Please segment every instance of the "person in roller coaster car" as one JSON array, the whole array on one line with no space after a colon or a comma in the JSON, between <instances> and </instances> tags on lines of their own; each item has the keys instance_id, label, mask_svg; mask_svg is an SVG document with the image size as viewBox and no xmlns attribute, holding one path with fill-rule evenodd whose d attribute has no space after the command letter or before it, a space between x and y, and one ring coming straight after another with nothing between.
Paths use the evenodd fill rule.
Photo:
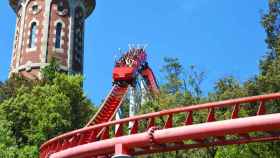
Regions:
<instances>
[{"instance_id":1,"label":"person in roller coaster car","mask_svg":"<svg viewBox=\"0 0 280 158\"><path fill-rule=\"evenodd\" d=\"M144 50L142 49L137 49L133 48L128 51L128 53L124 54L120 59L120 60L116 62L116 66L118 67L125 66L131 67L136 66L138 61L141 60L143 60L144 56Z\"/></svg>"}]
</instances>

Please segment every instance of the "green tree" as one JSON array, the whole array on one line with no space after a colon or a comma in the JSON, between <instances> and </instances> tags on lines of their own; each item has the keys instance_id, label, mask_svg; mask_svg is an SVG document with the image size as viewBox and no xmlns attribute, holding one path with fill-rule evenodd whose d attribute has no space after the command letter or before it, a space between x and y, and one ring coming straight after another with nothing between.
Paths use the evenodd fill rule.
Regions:
<instances>
[{"instance_id":1,"label":"green tree","mask_svg":"<svg viewBox=\"0 0 280 158\"><path fill-rule=\"evenodd\" d=\"M214 90L212 93L210 93L208 97L209 101L217 101L236 98L247 96L246 91L243 87L241 83L236 79L232 76L228 76L228 77L223 78L219 80L215 83Z\"/></svg>"},{"instance_id":2,"label":"green tree","mask_svg":"<svg viewBox=\"0 0 280 158\"><path fill-rule=\"evenodd\" d=\"M53 81L56 77L57 76L56 73L61 72L60 70L58 61L54 58L52 58L49 65L42 69L41 72L43 77L43 81L45 82L52 83Z\"/></svg>"},{"instance_id":3,"label":"green tree","mask_svg":"<svg viewBox=\"0 0 280 158\"><path fill-rule=\"evenodd\" d=\"M69 75L57 72L48 67L45 68L52 71L46 71L45 75L47 75L48 79L43 78L43 80L33 81L29 81L20 77L14 77L4 83L0 86L0 91L2 98L0 105L0 152L0 157L15 158L38 157L39 149L40 144L53 137L66 132L83 127L96 110L89 100L84 96L82 85L83 77L78 75Z\"/></svg>"},{"instance_id":4,"label":"green tree","mask_svg":"<svg viewBox=\"0 0 280 158\"><path fill-rule=\"evenodd\" d=\"M278 82L280 79L280 65L279 67L280 61L280 8L280 1L278 0L269 0L269 9L268 13L264 14L262 20L262 24L266 32L267 36L266 41L268 49L267 53L261 61L260 64L260 75L255 78L256 85L251 87L256 87L259 91L259 93L270 92L276 92L280 90L280 83Z\"/></svg>"},{"instance_id":5,"label":"green tree","mask_svg":"<svg viewBox=\"0 0 280 158\"><path fill-rule=\"evenodd\" d=\"M10 158L15 157L16 151L18 150L16 142L16 139L13 137L11 129L11 123L6 120L3 116L0 115L0 155L1 157Z\"/></svg>"},{"instance_id":6,"label":"green tree","mask_svg":"<svg viewBox=\"0 0 280 158\"><path fill-rule=\"evenodd\" d=\"M165 64L161 70L165 75L166 83L167 84L163 85L162 90L167 92L168 93L174 94L182 90L183 82L181 79L181 76L183 72L183 68L178 59L179 58L164 58L164 60Z\"/></svg>"},{"instance_id":7,"label":"green tree","mask_svg":"<svg viewBox=\"0 0 280 158\"><path fill-rule=\"evenodd\" d=\"M0 103L4 100L13 97L15 97L17 89L23 86L25 86L27 88L31 89L34 84L39 84L40 81L36 80L31 80L33 81L24 78L20 76L14 75L10 77L9 80L8 80L3 83L1 81L0 86Z\"/></svg>"}]
</instances>

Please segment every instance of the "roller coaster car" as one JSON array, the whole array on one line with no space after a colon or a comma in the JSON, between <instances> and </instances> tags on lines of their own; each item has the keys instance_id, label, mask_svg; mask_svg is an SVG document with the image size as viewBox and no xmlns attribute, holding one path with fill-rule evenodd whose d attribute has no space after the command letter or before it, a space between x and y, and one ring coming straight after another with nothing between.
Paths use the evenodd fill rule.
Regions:
<instances>
[{"instance_id":1,"label":"roller coaster car","mask_svg":"<svg viewBox=\"0 0 280 158\"><path fill-rule=\"evenodd\" d=\"M115 67L113 71L113 79L115 82L118 81L116 82L121 81L132 81L134 78L136 74L135 75L135 71L136 73L135 68L131 67L124 66L122 67Z\"/></svg>"}]
</instances>

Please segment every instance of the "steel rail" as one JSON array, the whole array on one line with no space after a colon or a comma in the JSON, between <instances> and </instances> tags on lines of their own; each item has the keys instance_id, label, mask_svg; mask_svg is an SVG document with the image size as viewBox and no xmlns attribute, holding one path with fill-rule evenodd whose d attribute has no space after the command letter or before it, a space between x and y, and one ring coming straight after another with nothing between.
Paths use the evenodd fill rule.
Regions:
<instances>
[{"instance_id":1,"label":"steel rail","mask_svg":"<svg viewBox=\"0 0 280 158\"><path fill-rule=\"evenodd\" d=\"M213 122L210 122L202 124L198 124L187 126L159 130L154 132L154 141L159 144L172 143L176 142L179 140L189 140L206 138L211 137L215 137L228 135L233 134L254 132L259 131L271 131L280 129L280 113L276 113L278 114L273 114L243 118ZM52 154L49 158L69 158L73 157L78 158L82 158L90 156L106 155L113 154L116 144L122 144L129 149L140 148L149 145L150 141L149 132L145 132L143 133L137 134L104 140L99 141L82 145L68 149ZM156 152L163 152L169 149L166 146L165 149L162 149ZM236 144L242 143L238 141L236 140ZM279 139L280 137L276 137L275 139ZM235 144L233 141L230 145L231 144ZM255 139L258 141L255 137L252 141ZM248 139L247 142L251 142Z\"/></svg>"},{"instance_id":2,"label":"steel rail","mask_svg":"<svg viewBox=\"0 0 280 158\"><path fill-rule=\"evenodd\" d=\"M264 95L257 96L240 98L238 99L234 99L223 101L208 103L198 105L194 105L178 108L168 110L164 110L159 112L155 112L147 114L137 116L123 119L106 123L99 124L91 127L87 127L74 131L67 133L52 139L41 146L43 147L49 143L50 143L58 139L60 139L68 137L76 133L86 132L87 131L91 130L119 124L121 124L134 121L148 119L152 117L157 117L165 115L169 115L170 113L174 114L177 113L188 112L202 109L217 108L222 108L228 106L232 106L236 104L249 103L253 102L266 100L267 101L273 99L280 99L280 93L276 93L272 94Z\"/></svg>"},{"instance_id":3,"label":"steel rail","mask_svg":"<svg viewBox=\"0 0 280 158\"><path fill-rule=\"evenodd\" d=\"M133 122L136 124L144 120L151 120L168 115L168 119L164 128L172 128L172 116L179 113L185 113L190 115L193 112L206 109L210 110L207 121L204 122L213 121L213 118L215 118L214 110L210 109L217 109L227 107L233 107L240 106L244 106L241 104L254 103L260 102L258 113L255 115L264 114L264 103L271 100L275 100L280 98L280 93L275 93L273 94L263 95L251 97L247 97L238 99L231 99L231 100L215 102L189 106L185 107L167 110L142 115L115 121L99 124L89 127L87 127L71 132L62 135L54 138L42 145L40 149L43 157L49 150L53 150L53 152L57 152L63 150L79 145L81 145L96 141L98 141L95 139L89 142L84 142L81 136L83 136L90 133L90 135L96 131L100 131L103 129L107 129L110 127L117 125L122 125L130 123L128 122ZM52 148L60 145L63 146L62 142L63 143L69 143L73 142L73 139L79 139L79 143L72 143L69 147L60 148L58 150ZM134 129L134 135L139 132L136 125ZM238 110L234 110L233 113L238 117ZM122 136L121 128L119 131L119 136ZM108 137L103 139L110 139ZM107 130L102 130L103 132ZM93 136L96 138L96 135Z\"/></svg>"}]
</instances>

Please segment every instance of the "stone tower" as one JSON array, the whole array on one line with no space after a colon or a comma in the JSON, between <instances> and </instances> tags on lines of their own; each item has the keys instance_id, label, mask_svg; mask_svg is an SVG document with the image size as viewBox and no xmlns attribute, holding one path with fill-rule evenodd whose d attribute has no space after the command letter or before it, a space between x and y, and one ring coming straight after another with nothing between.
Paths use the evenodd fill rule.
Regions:
<instances>
[{"instance_id":1,"label":"stone tower","mask_svg":"<svg viewBox=\"0 0 280 158\"><path fill-rule=\"evenodd\" d=\"M10 74L17 73L31 79L40 78L40 69L47 65L53 57L59 62L61 70L70 73L83 73L84 49L84 28L85 20L93 11L95 7L95 0L9 0L10 4L17 16L16 23L16 27L13 48L12 58L10 70Z\"/></svg>"}]
</instances>

